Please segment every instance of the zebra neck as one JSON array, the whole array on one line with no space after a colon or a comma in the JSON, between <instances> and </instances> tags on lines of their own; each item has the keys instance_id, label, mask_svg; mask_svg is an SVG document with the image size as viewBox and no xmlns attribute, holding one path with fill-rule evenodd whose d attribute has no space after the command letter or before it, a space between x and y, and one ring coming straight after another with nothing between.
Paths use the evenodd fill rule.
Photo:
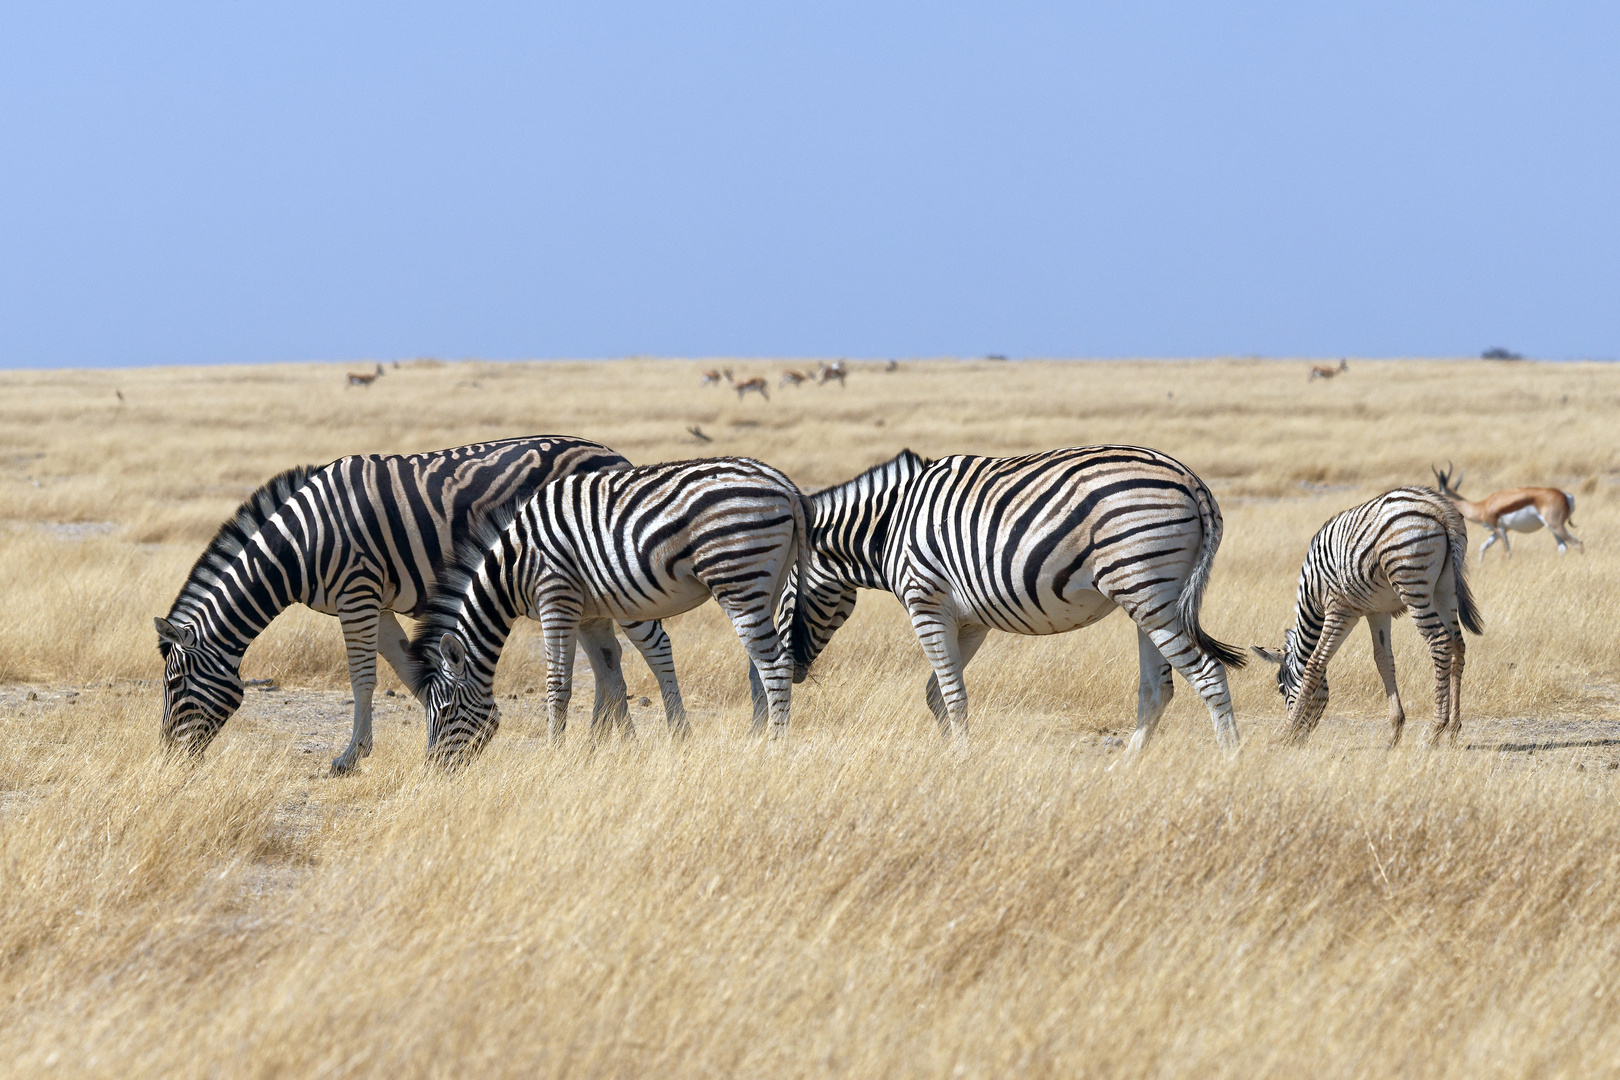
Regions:
<instances>
[{"instance_id":1,"label":"zebra neck","mask_svg":"<svg viewBox=\"0 0 1620 1080\"><path fill-rule=\"evenodd\" d=\"M834 569L841 584L852 587L892 591L887 572L889 539L893 534L899 499L899 491L886 491L865 500L841 499L817 506L812 532L825 565Z\"/></svg>"},{"instance_id":2,"label":"zebra neck","mask_svg":"<svg viewBox=\"0 0 1620 1080\"><path fill-rule=\"evenodd\" d=\"M307 562L284 541L271 550L270 535L261 530L243 549L227 560L198 562L176 600L170 615L195 626L200 638L239 662L247 648L278 614L294 603L308 601L308 576L302 571Z\"/></svg>"},{"instance_id":3,"label":"zebra neck","mask_svg":"<svg viewBox=\"0 0 1620 1080\"><path fill-rule=\"evenodd\" d=\"M481 690L491 691L496 666L518 618L530 613L532 605L528 591L526 567L521 565L512 572L504 565L505 545L496 545L486 556L483 572L468 581L461 591L461 605L452 625L444 624L445 629L455 629L469 649L472 675Z\"/></svg>"},{"instance_id":4,"label":"zebra neck","mask_svg":"<svg viewBox=\"0 0 1620 1080\"><path fill-rule=\"evenodd\" d=\"M1291 657L1301 670L1308 661L1321 637L1325 610L1318 598L1302 588L1296 603L1294 648Z\"/></svg>"}]
</instances>

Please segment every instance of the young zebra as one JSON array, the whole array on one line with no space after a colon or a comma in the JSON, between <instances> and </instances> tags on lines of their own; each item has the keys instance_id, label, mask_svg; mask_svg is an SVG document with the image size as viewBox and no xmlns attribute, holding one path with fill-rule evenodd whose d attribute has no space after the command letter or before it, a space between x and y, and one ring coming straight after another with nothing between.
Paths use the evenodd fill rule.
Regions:
<instances>
[{"instance_id":1,"label":"young zebra","mask_svg":"<svg viewBox=\"0 0 1620 1080\"><path fill-rule=\"evenodd\" d=\"M1332 517L1311 540L1299 580L1294 628L1286 632L1280 653L1254 646L1255 653L1278 667L1276 684L1287 705L1291 740L1302 742L1317 725L1328 701L1327 665L1360 618L1368 619L1375 662L1389 700L1392 748L1399 743L1405 718L1398 694L1389 634L1392 616L1409 612L1428 645L1436 674L1436 719L1430 742L1434 746L1448 729L1454 742L1460 730L1460 694L1465 656L1462 628L1479 635L1484 628L1466 579L1467 541L1465 522L1441 493L1417 486L1396 489Z\"/></svg>"},{"instance_id":2,"label":"young zebra","mask_svg":"<svg viewBox=\"0 0 1620 1080\"><path fill-rule=\"evenodd\" d=\"M750 658L752 678L763 681L773 735L783 734L789 721L791 682L802 672L781 644L772 617L791 573L807 558L805 499L787 477L762 463L739 457L658 464L625 471L574 474L545 486L535 496L480 525L455 558L410 643L412 688L427 707L429 751L447 761L475 752L493 735L500 721L491 690L497 662L516 618L525 615L541 622L547 659L548 733L555 739L565 731L577 630L585 619L658 620L695 608L712 595L731 621Z\"/></svg>"},{"instance_id":3,"label":"young zebra","mask_svg":"<svg viewBox=\"0 0 1620 1080\"><path fill-rule=\"evenodd\" d=\"M625 458L597 443L569 437L544 436L477 444L413 456L346 456L324 467L302 466L283 472L260 488L226 521L195 564L167 616L155 620L165 666L162 735L171 744L200 754L242 702L241 660L250 643L284 609L298 602L340 619L346 643L354 705L352 738L346 750L331 764L334 774L347 771L372 749L371 706L379 651L398 672L403 669L405 636L393 613L419 616L437 579L436 567L478 518L503 504L530 495L548 480L571 473L629 468ZM625 690L612 629L605 624L589 627L598 689L597 710L623 714ZM667 708L680 709L667 636L658 625L625 627L660 679Z\"/></svg>"},{"instance_id":4,"label":"young zebra","mask_svg":"<svg viewBox=\"0 0 1620 1080\"><path fill-rule=\"evenodd\" d=\"M1197 621L1201 599L1222 534L1220 511L1204 483L1178 462L1151 450L1126 446L1092 446L1007 458L953 456L930 462L908 451L846 483L812 495L812 556L801 603L809 641L800 642L795 622L793 648L813 661L854 608L858 588L887 589L902 601L932 668L925 696L944 734L966 734L967 699L962 672L991 629L1030 636L1060 633L1089 625L1121 606L1138 626L1140 674L1137 727L1128 749L1133 755L1146 744L1173 693L1171 671L1178 671L1198 690L1211 715L1219 743L1234 748L1238 740L1223 664L1242 666L1242 653L1207 636Z\"/></svg>"}]
</instances>

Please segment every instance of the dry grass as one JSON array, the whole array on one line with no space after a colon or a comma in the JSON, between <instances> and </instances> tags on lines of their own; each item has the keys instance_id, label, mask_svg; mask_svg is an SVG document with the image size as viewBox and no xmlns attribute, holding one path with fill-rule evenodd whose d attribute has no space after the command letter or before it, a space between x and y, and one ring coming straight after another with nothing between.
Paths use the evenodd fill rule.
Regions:
<instances>
[{"instance_id":1,"label":"dry grass","mask_svg":"<svg viewBox=\"0 0 1620 1080\"><path fill-rule=\"evenodd\" d=\"M772 380L772 403L697 386L702 363L406 364L367 390L342 388L343 366L0 375L0 869L0 1055L17 1075L834 1075L1573 1075L1609 1072L1620 1048L1612 980L1620 945L1617 682L1617 455L1611 432L1620 372L1599 366L1353 361L1347 376L1308 385L1303 364L1252 362L854 365L848 387L774 388L779 363L733 363ZM1231 642L1276 641L1308 536L1331 512L1455 459L1471 492L1527 482L1573 489L1588 555L1558 558L1544 533L1474 575L1489 633L1471 645L1463 749L1384 753L1379 684L1359 635L1335 663L1329 720L1303 750L1275 744L1282 708L1262 671L1233 676L1244 753L1221 758L1202 709L1184 684L1146 760L1109 771L1134 710L1135 642L1123 618L1053 640L993 638L969 670L976 736L967 752L942 748L919 697L925 666L894 601L869 594L795 701L794 736L779 746L749 741L740 648L711 606L670 623L697 736L673 747L640 707L643 738L590 748L579 730L561 750L544 746L533 635L516 640L498 682L509 722L479 764L451 780L422 768L420 710L391 700L380 717L378 749L356 778L325 779L325 746L346 731L340 640L332 619L289 612L247 654L248 676L275 675L297 691L253 697L200 768L157 759L158 667L151 626L217 522L254 485L283 466L358 451L403 451L542 430L594 436L641 462L715 452L762 456L814 488L899 450L1005 452L1101 441L1142 442L1178 456L1212 483L1228 528L1205 611L1210 630ZM1423 733L1432 702L1425 658L1405 627L1395 634L1408 711ZM656 696L650 675L631 662L632 691Z\"/></svg>"}]
</instances>

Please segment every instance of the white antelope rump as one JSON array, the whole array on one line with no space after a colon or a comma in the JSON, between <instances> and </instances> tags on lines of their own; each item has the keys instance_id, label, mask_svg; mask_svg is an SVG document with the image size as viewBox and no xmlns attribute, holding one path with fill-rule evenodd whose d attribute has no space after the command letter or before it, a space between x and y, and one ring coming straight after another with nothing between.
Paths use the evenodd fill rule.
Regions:
<instances>
[{"instance_id":1,"label":"white antelope rump","mask_svg":"<svg viewBox=\"0 0 1620 1080\"><path fill-rule=\"evenodd\" d=\"M1491 533L1478 550L1481 564L1486 550L1500 540L1510 559L1511 550L1507 534L1509 530L1528 533L1545 526L1555 537L1559 553L1564 554L1571 542L1584 551L1584 543L1569 532L1574 503L1572 494L1555 488L1526 487L1496 492L1477 502L1464 499L1458 492L1461 476L1454 482L1451 478L1452 468L1449 463L1444 473L1432 467L1440 490L1467 520L1484 525Z\"/></svg>"},{"instance_id":2,"label":"white antelope rump","mask_svg":"<svg viewBox=\"0 0 1620 1080\"><path fill-rule=\"evenodd\" d=\"M1347 360L1342 358L1337 367L1326 365L1313 365L1308 375L1308 381L1319 379L1331 379L1348 370Z\"/></svg>"},{"instance_id":3,"label":"white antelope rump","mask_svg":"<svg viewBox=\"0 0 1620 1080\"><path fill-rule=\"evenodd\" d=\"M710 370L703 373L701 381L701 385L705 386L714 385L718 385L721 380L721 373L716 370Z\"/></svg>"},{"instance_id":4,"label":"white antelope rump","mask_svg":"<svg viewBox=\"0 0 1620 1080\"><path fill-rule=\"evenodd\" d=\"M1388 698L1392 749L1400 740L1405 718L1397 691L1395 666L1389 638L1392 616L1409 612L1429 648L1436 676L1436 718L1430 741L1434 746L1448 730L1454 742L1460 730L1460 693L1465 657L1463 630L1480 635L1484 628L1466 580L1466 526L1455 508L1440 493L1426 488L1398 488L1331 518L1311 540L1299 579L1294 628L1286 631L1280 653L1254 646L1255 654L1278 666L1277 688L1287 705L1290 741L1303 742L1318 723L1328 701L1327 665L1361 617L1366 619L1371 633L1374 659Z\"/></svg>"},{"instance_id":5,"label":"white antelope rump","mask_svg":"<svg viewBox=\"0 0 1620 1080\"><path fill-rule=\"evenodd\" d=\"M823 385L836 380L842 388L845 384L847 372L844 362L840 360L830 364L823 362L819 364L819 382Z\"/></svg>"},{"instance_id":6,"label":"white antelope rump","mask_svg":"<svg viewBox=\"0 0 1620 1080\"><path fill-rule=\"evenodd\" d=\"M789 369L784 371L779 382L779 387L794 386L798 386L807 381L811 380L811 376L796 370Z\"/></svg>"},{"instance_id":7,"label":"white antelope rump","mask_svg":"<svg viewBox=\"0 0 1620 1080\"><path fill-rule=\"evenodd\" d=\"M373 373L347 373L347 386L369 386L385 373L382 365L378 363Z\"/></svg>"},{"instance_id":8,"label":"white antelope rump","mask_svg":"<svg viewBox=\"0 0 1620 1080\"><path fill-rule=\"evenodd\" d=\"M758 392L765 400L769 401L768 382L764 377L755 377L734 385L740 401L747 392Z\"/></svg>"}]
</instances>

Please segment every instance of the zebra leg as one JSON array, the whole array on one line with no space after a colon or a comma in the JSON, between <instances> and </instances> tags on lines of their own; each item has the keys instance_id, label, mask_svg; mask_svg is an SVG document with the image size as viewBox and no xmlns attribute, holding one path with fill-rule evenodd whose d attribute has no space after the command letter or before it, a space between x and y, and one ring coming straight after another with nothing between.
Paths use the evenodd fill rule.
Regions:
<instances>
[{"instance_id":1,"label":"zebra leg","mask_svg":"<svg viewBox=\"0 0 1620 1080\"><path fill-rule=\"evenodd\" d=\"M964 669L987 638L988 628L980 626L959 627L957 636L962 668ZM949 731L948 715L940 689L937 675L931 673L924 689L925 702L945 733Z\"/></svg>"},{"instance_id":2,"label":"zebra leg","mask_svg":"<svg viewBox=\"0 0 1620 1080\"><path fill-rule=\"evenodd\" d=\"M1157 725L1173 695L1172 667L1146 631L1138 626L1139 668L1138 707L1136 729L1126 748L1125 755L1129 759L1141 752L1154 733Z\"/></svg>"},{"instance_id":3,"label":"zebra leg","mask_svg":"<svg viewBox=\"0 0 1620 1080\"><path fill-rule=\"evenodd\" d=\"M1390 639L1391 617L1389 613L1373 613L1366 616L1371 637L1374 661L1385 689L1389 705L1389 718L1391 726L1391 735L1388 748L1393 750L1401 740L1405 719L1404 710L1399 697L1396 679L1396 671Z\"/></svg>"},{"instance_id":4,"label":"zebra leg","mask_svg":"<svg viewBox=\"0 0 1620 1080\"><path fill-rule=\"evenodd\" d=\"M1442 736L1449 727L1452 715L1451 693L1454 650L1451 629L1432 592L1421 586L1403 586L1397 582L1397 592L1406 604L1416 626L1428 646L1435 672L1436 685L1435 704L1435 721L1429 741L1430 748L1438 746Z\"/></svg>"},{"instance_id":5,"label":"zebra leg","mask_svg":"<svg viewBox=\"0 0 1620 1080\"><path fill-rule=\"evenodd\" d=\"M603 737L617 722L627 734L633 734L633 727L629 717L626 686L621 665L622 650L614 633L612 621L604 619L593 619L580 622L578 632L585 645L585 652L593 672L595 691L591 721L592 739Z\"/></svg>"},{"instance_id":6,"label":"zebra leg","mask_svg":"<svg viewBox=\"0 0 1620 1080\"><path fill-rule=\"evenodd\" d=\"M378 653L386 661L399 677L402 683L408 688L411 681L406 674L408 637L399 624L393 611L385 609L380 612L378 631Z\"/></svg>"},{"instance_id":7,"label":"zebra leg","mask_svg":"<svg viewBox=\"0 0 1620 1080\"><path fill-rule=\"evenodd\" d=\"M762 682L767 705L772 737L777 738L785 734L789 725L792 678L792 658L778 638L771 616L769 597L748 601L725 592L715 595L716 600L731 621L750 659L751 669Z\"/></svg>"},{"instance_id":8,"label":"zebra leg","mask_svg":"<svg viewBox=\"0 0 1620 1080\"><path fill-rule=\"evenodd\" d=\"M944 705L945 717L940 722L942 736L964 738L967 734L967 704L958 626L944 615L930 607L911 611L912 625L926 656L934 670L935 679Z\"/></svg>"},{"instance_id":9,"label":"zebra leg","mask_svg":"<svg viewBox=\"0 0 1620 1080\"><path fill-rule=\"evenodd\" d=\"M758 734L764 731L769 714L768 701L764 685L756 665L750 660L748 671L748 678L752 708L751 733Z\"/></svg>"},{"instance_id":10,"label":"zebra leg","mask_svg":"<svg viewBox=\"0 0 1620 1080\"><path fill-rule=\"evenodd\" d=\"M339 615L345 640L353 698L353 714L351 740L347 747L330 765L331 776L341 775L354 769L359 759L370 754L372 747L372 699L375 687L378 649L379 609L374 606Z\"/></svg>"},{"instance_id":11,"label":"zebra leg","mask_svg":"<svg viewBox=\"0 0 1620 1080\"><path fill-rule=\"evenodd\" d=\"M541 605L541 622L547 660L548 737L555 741L564 736L572 688L573 663L580 624L577 606L565 603L546 602Z\"/></svg>"},{"instance_id":12,"label":"zebra leg","mask_svg":"<svg viewBox=\"0 0 1620 1080\"><path fill-rule=\"evenodd\" d=\"M690 727L676 678L671 642L658 620L620 624L621 628L643 657L659 684L667 725L673 733L684 736L690 733Z\"/></svg>"},{"instance_id":13,"label":"zebra leg","mask_svg":"<svg viewBox=\"0 0 1620 1080\"><path fill-rule=\"evenodd\" d=\"M1348 614L1335 603L1330 603L1323 620L1321 634L1303 673L1299 692L1289 718L1290 724L1289 741L1302 744L1318 723L1327 703L1325 676L1327 666L1352 629L1357 617Z\"/></svg>"}]
</instances>

